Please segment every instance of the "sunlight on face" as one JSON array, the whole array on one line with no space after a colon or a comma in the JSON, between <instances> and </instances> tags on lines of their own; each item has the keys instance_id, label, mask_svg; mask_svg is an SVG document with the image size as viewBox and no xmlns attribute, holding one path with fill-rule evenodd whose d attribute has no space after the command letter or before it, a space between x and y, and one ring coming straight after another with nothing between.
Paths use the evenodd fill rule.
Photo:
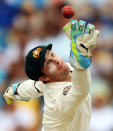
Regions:
<instances>
[{"instance_id":1,"label":"sunlight on face","mask_svg":"<svg viewBox=\"0 0 113 131\"><path fill-rule=\"evenodd\" d=\"M49 69L49 73L52 74L54 73L57 68L55 64L51 64L50 68Z\"/></svg>"}]
</instances>

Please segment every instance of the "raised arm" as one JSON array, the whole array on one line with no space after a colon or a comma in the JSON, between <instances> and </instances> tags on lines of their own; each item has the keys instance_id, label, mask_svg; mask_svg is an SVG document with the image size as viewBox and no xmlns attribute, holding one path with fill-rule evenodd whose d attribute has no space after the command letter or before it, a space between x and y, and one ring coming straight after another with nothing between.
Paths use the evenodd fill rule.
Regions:
<instances>
[{"instance_id":1,"label":"raised arm","mask_svg":"<svg viewBox=\"0 0 113 131\"><path fill-rule=\"evenodd\" d=\"M91 24L88 24L86 27L86 23L85 21L81 21L71 20L63 29L66 34L71 40L71 45L70 43L71 48L70 55L71 64L74 68L74 70L72 74L72 87L67 96L65 100L66 100L69 106L68 107L69 109L71 105L72 106L78 107L86 97L88 95L90 87L91 81L90 71L89 68L91 64L91 48L95 46L97 38L98 38L99 32L98 30L95 30L95 26Z\"/></svg>"},{"instance_id":2,"label":"raised arm","mask_svg":"<svg viewBox=\"0 0 113 131\"><path fill-rule=\"evenodd\" d=\"M29 101L31 98L41 97L39 96L43 95L43 83L39 81L36 82L36 81L31 80L27 80L23 82L16 83L12 85L5 91L4 95L5 101L6 99L7 104L11 104L13 100Z\"/></svg>"}]
</instances>

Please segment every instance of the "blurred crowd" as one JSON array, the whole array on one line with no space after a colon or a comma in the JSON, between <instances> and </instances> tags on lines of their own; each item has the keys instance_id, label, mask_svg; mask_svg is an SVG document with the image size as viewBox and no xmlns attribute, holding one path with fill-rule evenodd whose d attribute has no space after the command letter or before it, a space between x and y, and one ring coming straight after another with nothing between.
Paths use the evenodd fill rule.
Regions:
<instances>
[{"instance_id":1,"label":"blurred crowd","mask_svg":"<svg viewBox=\"0 0 113 131\"><path fill-rule=\"evenodd\" d=\"M69 62L70 46L70 41L64 33L63 34L62 28L67 21L61 14L61 8L65 5L71 5L76 11L74 19L84 20L93 24L100 30L100 36L97 42L96 46L92 51L93 56L92 59L93 62L91 68L92 82L91 91L90 93L92 97L92 115L91 120L90 131L113 131L113 68L113 12L113 0L51 0L0 0L0 131L40 131L42 126L41 125L42 116L43 112L43 97L31 100L30 102L25 102L15 101L12 105L7 105L3 97L3 94L7 87L13 83L24 80L28 79L25 73L24 68L24 63L25 57L29 50L34 47L41 44L45 44L53 43L53 51L60 55L66 62Z\"/></svg>"}]
</instances>

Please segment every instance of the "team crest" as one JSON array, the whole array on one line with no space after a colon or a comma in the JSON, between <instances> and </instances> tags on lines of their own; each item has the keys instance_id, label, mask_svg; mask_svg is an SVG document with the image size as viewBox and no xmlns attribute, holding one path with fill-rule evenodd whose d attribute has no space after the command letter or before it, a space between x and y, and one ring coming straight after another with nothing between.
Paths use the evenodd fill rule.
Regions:
<instances>
[{"instance_id":1,"label":"team crest","mask_svg":"<svg viewBox=\"0 0 113 131\"><path fill-rule=\"evenodd\" d=\"M69 91L71 88L71 86L68 86L64 88L63 91L63 95L67 95Z\"/></svg>"},{"instance_id":2,"label":"team crest","mask_svg":"<svg viewBox=\"0 0 113 131\"><path fill-rule=\"evenodd\" d=\"M42 49L43 48L37 48L37 49L33 51L33 57L38 58L39 58L40 53Z\"/></svg>"}]
</instances>

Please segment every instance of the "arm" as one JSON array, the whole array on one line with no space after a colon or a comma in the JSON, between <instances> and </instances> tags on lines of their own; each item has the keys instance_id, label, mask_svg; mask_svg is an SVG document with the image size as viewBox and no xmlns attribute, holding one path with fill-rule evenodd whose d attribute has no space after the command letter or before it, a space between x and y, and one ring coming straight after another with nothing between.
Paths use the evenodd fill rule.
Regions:
<instances>
[{"instance_id":1,"label":"arm","mask_svg":"<svg viewBox=\"0 0 113 131\"><path fill-rule=\"evenodd\" d=\"M31 98L41 97L39 96L43 95L43 86L42 82L38 81L37 82L32 80L26 80L26 81L18 83L16 83L12 85L5 91L4 95L5 101L6 99L7 104L11 104L13 100L29 101Z\"/></svg>"},{"instance_id":2,"label":"arm","mask_svg":"<svg viewBox=\"0 0 113 131\"><path fill-rule=\"evenodd\" d=\"M74 70L72 73L72 87L68 94L65 98L66 103L68 104L67 108L70 109L70 107L75 106L73 107L78 107L86 97L88 95L90 87L91 81L90 71L89 69L91 62L91 49L96 43L97 37L98 39L99 32L97 29L96 31L94 25L90 24L88 24L86 30L85 29L85 24L87 24L83 21L76 22L78 21L75 20L71 20L63 29L66 34L71 40L71 47L70 56L71 64L74 68ZM64 101L63 103L65 103Z\"/></svg>"}]
</instances>

